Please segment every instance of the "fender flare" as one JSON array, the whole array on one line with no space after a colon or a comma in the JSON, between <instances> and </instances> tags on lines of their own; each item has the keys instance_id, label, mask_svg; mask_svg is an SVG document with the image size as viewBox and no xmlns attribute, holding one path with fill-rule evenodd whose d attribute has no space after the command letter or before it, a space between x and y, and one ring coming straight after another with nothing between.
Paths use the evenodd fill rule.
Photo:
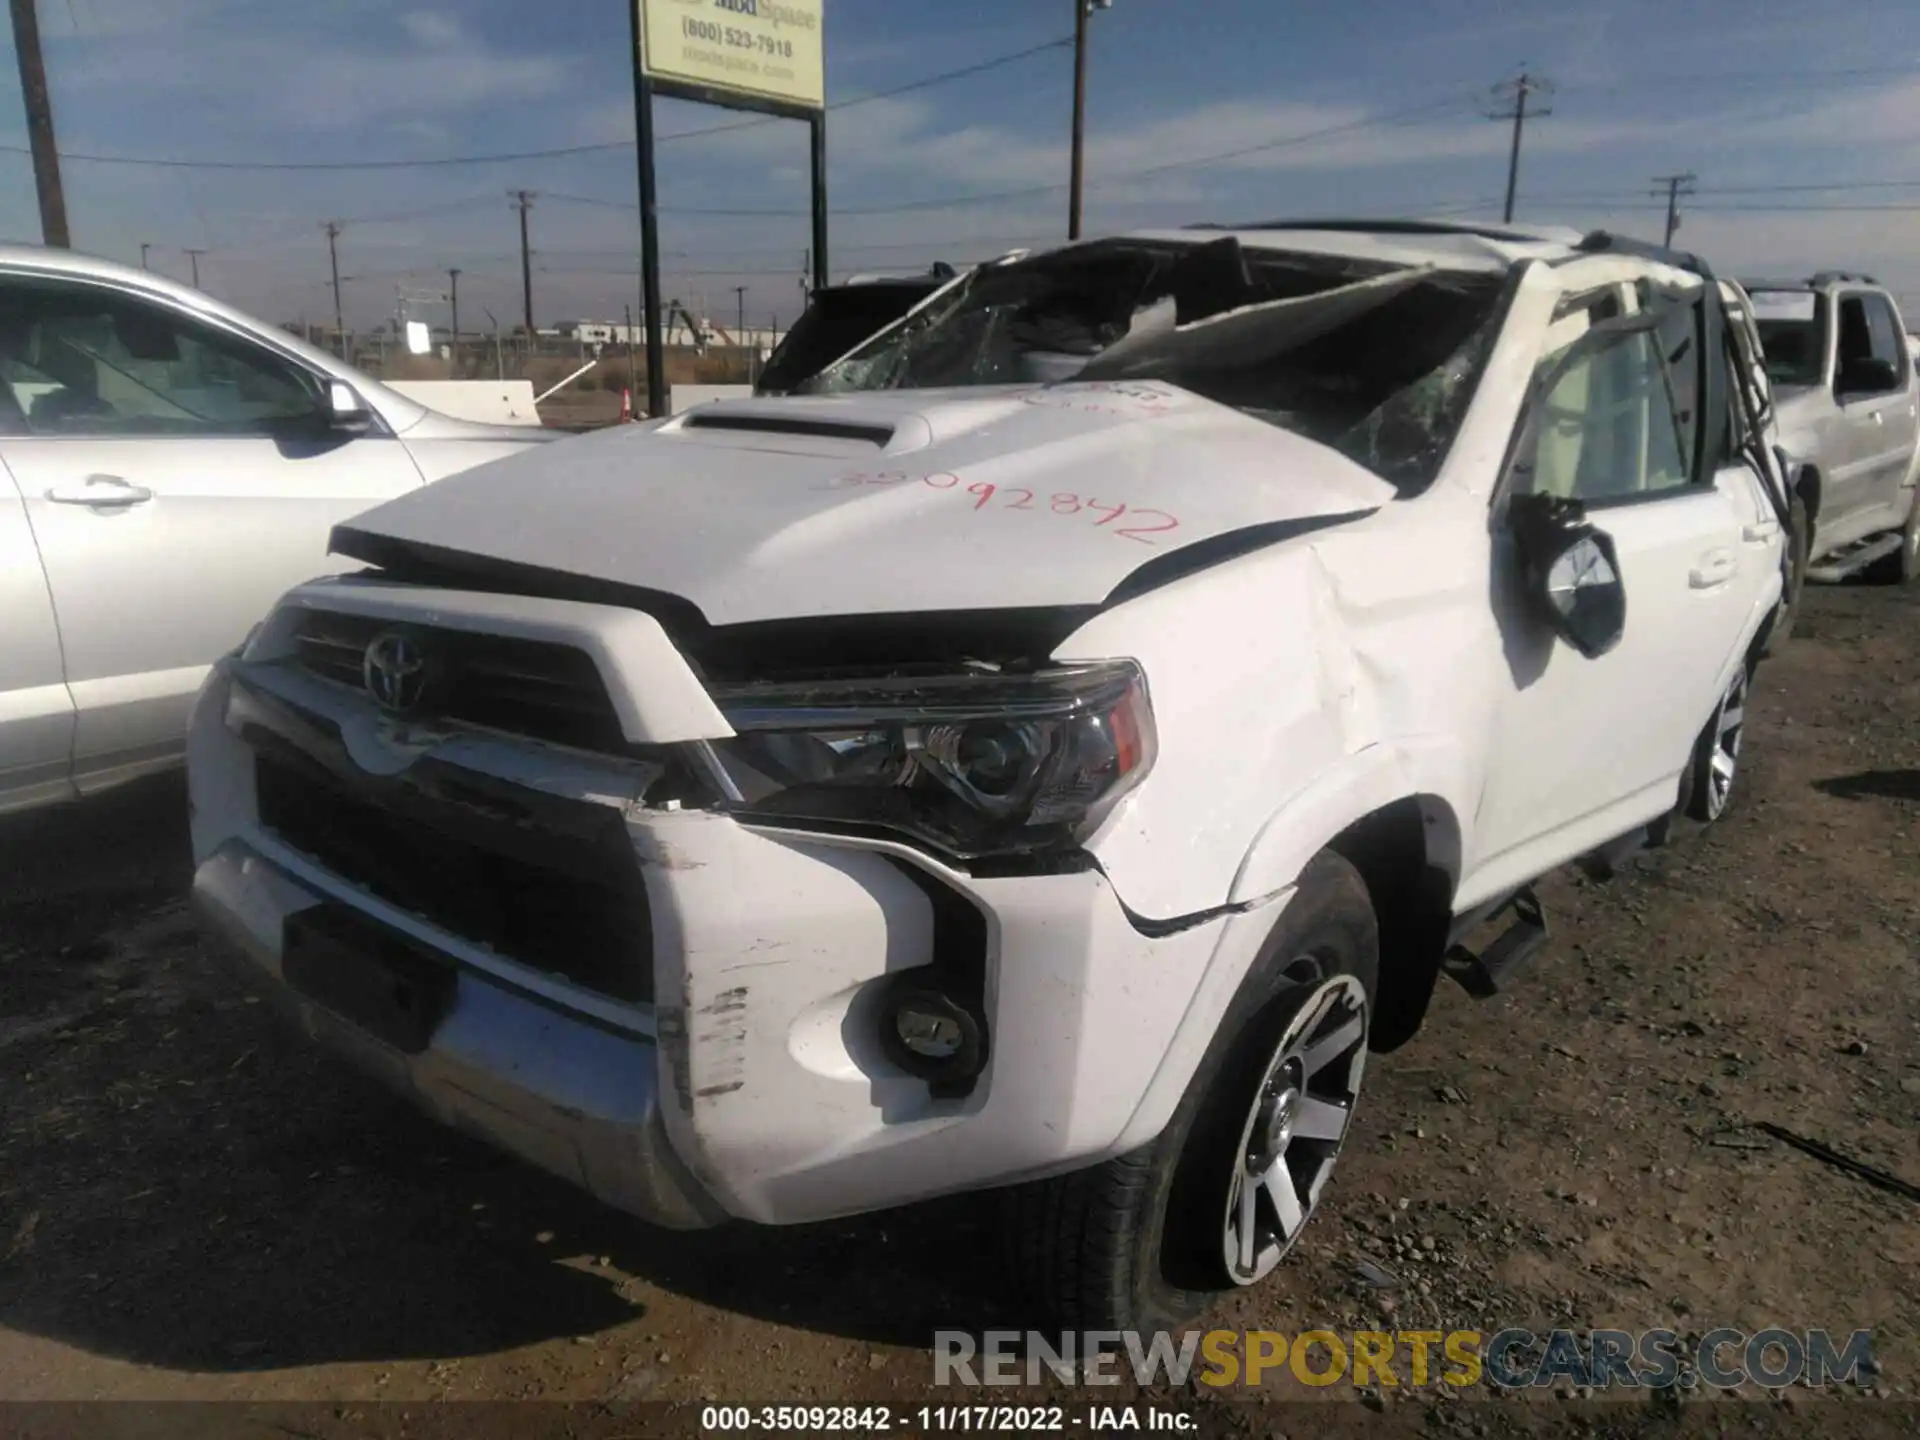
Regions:
<instances>
[{"instance_id":1,"label":"fender flare","mask_svg":"<svg viewBox=\"0 0 1920 1440\"><path fill-rule=\"evenodd\" d=\"M1386 745L1372 745L1354 753L1275 810L1256 836L1236 876L1230 897L1236 912L1226 918L1204 970L1196 979L1189 1004L1147 1089L1108 1154L1121 1154L1153 1140L1171 1119L1256 956L1295 893L1295 883L1308 862L1354 824L1399 801L1419 800L1425 817L1430 859L1457 882L1461 866L1463 801L1469 793L1465 755L1456 743L1435 737Z\"/></svg>"},{"instance_id":2,"label":"fender flare","mask_svg":"<svg viewBox=\"0 0 1920 1440\"><path fill-rule=\"evenodd\" d=\"M1399 801L1420 800L1425 818L1429 859L1457 882L1462 870L1465 819L1475 811L1469 799L1476 792L1473 771L1460 744L1444 737L1430 736L1368 746L1352 754L1279 807L1259 830L1235 878L1229 899L1239 904L1290 887L1313 856L1357 822Z\"/></svg>"}]
</instances>

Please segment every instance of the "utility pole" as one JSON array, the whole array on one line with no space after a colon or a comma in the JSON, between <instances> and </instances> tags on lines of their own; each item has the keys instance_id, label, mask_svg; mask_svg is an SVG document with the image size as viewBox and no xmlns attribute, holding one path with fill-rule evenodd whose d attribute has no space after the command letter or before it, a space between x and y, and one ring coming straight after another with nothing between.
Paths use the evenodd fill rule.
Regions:
<instances>
[{"instance_id":1,"label":"utility pole","mask_svg":"<svg viewBox=\"0 0 1920 1440\"><path fill-rule=\"evenodd\" d=\"M336 329L336 343L340 348L341 358L346 359L346 347L340 277L337 253L337 240L343 228L338 221L328 221L324 227L329 246Z\"/></svg>"},{"instance_id":2,"label":"utility pole","mask_svg":"<svg viewBox=\"0 0 1920 1440\"><path fill-rule=\"evenodd\" d=\"M1552 114L1548 108L1529 108L1529 101L1535 97L1548 98L1553 92L1552 82L1523 70L1517 77L1494 87L1493 96L1504 107L1489 112L1489 118L1504 121L1510 120L1513 126L1503 223L1513 221L1524 126L1528 118L1539 118Z\"/></svg>"},{"instance_id":3,"label":"utility pole","mask_svg":"<svg viewBox=\"0 0 1920 1440\"><path fill-rule=\"evenodd\" d=\"M625 307L625 335L628 363L628 381L627 388L630 400L637 388L636 347L634 342L633 306L629 302Z\"/></svg>"},{"instance_id":4,"label":"utility pole","mask_svg":"<svg viewBox=\"0 0 1920 1440\"><path fill-rule=\"evenodd\" d=\"M749 385L753 382L754 356L746 335L745 298L749 287L743 285L734 287L737 303L737 321L734 341L736 348L742 351Z\"/></svg>"},{"instance_id":5,"label":"utility pole","mask_svg":"<svg viewBox=\"0 0 1920 1440\"><path fill-rule=\"evenodd\" d=\"M529 212L535 197L534 192L522 189L509 193L519 212L525 329L530 353L533 347L535 330L533 310L529 229Z\"/></svg>"},{"instance_id":6,"label":"utility pole","mask_svg":"<svg viewBox=\"0 0 1920 1440\"><path fill-rule=\"evenodd\" d=\"M71 243L48 87L41 48L35 0L10 0L12 24L25 109L44 243L49 247L70 248Z\"/></svg>"},{"instance_id":7,"label":"utility pole","mask_svg":"<svg viewBox=\"0 0 1920 1440\"><path fill-rule=\"evenodd\" d=\"M1664 187L1667 205L1664 246L1670 248L1681 222L1678 207L1679 198L1694 194L1698 176L1690 172L1653 177L1655 184ZM1651 193L1657 198L1661 192L1656 190Z\"/></svg>"},{"instance_id":8,"label":"utility pole","mask_svg":"<svg viewBox=\"0 0 1920 1440\"><path fill-rule=\"evenodd\" d=\"M450 282L449 294L451 315L450 320L451 339L450 344L452 361L457 377L460 336L458 300L458 279L463 270L457 267L450 267L448 271Z\"/></svg>"},{"instance_id":9,"label":"utility pole","mask_svg":"<svg viewBox=\"0 0 1920 1440\"><path fill-rule=\"evenodd\" d=\"M192 284L195 289L200 288L198 261L200 256L208 252L204 249L196 249L191 248L184 250L190 260Z\"/></svg>"},{"instance_id":10,"label":"utility pole","mask_svg":"<svg viewBox=\"0 0 1920 1440\"><path fill-rule=\"evenodd\" d=\"M150 270L149 253L151 246L150 242L140 242L140 266L144 270Z\"/></svg>"},{"instance_id":11,"label":"utility pole","mask_svg":"<svg viewBox=\"0 0 1920 1440\"><path fill-rule=\"evenodd\" d=\"M1070 205L1068 240L1079 240L1082 232L1084 174L1084 145L1087 66L1087 45L1089 22L1094 9L1111 9L1112 0L1075 0L1075 27L1074 93L1071 146Z\"/></svg>"}]
</instances>

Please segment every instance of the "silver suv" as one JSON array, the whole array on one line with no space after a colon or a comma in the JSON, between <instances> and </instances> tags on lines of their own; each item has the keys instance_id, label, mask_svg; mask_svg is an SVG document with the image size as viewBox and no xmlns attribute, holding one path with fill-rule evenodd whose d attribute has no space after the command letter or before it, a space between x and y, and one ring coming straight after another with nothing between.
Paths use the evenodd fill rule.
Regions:
<instances>
[{"instance_id":1,"label":"silver suv","mask_svg":"<svg viewBox=\"0 0 1920 1440\"><path fill-rule=\"evenodd\" d=\"M1784 625L1789 623L1803 578L1836 579L1875 566L1904 581L1920 578L1920 514L1915 505L1916 457L1920 455L1920 390L1903 320L1892 296L1869 277L1827 271L1802 281L1754 281L1747 284L1775 393L1781 444L1794 463L1795 555Z\"/></svg>"}]
</instances>

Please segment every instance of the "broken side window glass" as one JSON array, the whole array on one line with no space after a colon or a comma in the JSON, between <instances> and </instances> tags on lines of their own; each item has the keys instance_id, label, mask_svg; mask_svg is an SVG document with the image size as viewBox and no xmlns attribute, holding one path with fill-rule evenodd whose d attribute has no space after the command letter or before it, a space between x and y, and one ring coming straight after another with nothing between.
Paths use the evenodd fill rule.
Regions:
<instances>
[{"instance_id":1,"label":"broken side window glass","mask_svg":"<svg viewBox=\"0 0 1920 1440\"><path fill-rule=\"evenodd\" d=\"M1497 329L1499 277L1245 248L1233 237L1202 243L1135 241L1099 242L982 269L904 323L849 355L802 388L811 393L1053 383L1071 380L1155 379L1336 448L1410 494L1431 483L1453 440Z\"/></svg>"}]
</instances>

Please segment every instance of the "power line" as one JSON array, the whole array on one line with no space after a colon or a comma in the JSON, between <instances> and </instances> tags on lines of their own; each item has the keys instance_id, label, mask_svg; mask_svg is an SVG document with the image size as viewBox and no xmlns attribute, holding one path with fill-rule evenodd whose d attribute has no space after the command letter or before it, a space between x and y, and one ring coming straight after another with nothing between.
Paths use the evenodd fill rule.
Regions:
<instances>
[{"instance_id":1,"label":"power line","mask_svg":"<svg viewBox=\"0 0 1920 1440\"><path fill-rule=\"evenodd\" d=\"M436 205L370 215L347 217L337 222L343 226L371 226L439 216L482 204L497 205L498 191L489 191ZM226 245L209 247L209 253L229 253L267 246L275 246L294 235L308 233L309 221L279 229L264 231Z\"/></svg>"},{"instance_id":2,"label":"power line","mask_svg":"<svg viewBox=\"0 0 1920 1440\"><path fill-rule=\"evenodd\" d=\"M1887 65L1824 68L1806 68L1708 73L1651 72L1638 74L1632 79L1602 84L1577 83L1561 87L1563 92L1604 95L1664 86L1693 90L1716 85L1764 84L1776 88L1798 85L1822 86L1839 79L1875 78L1915 78L1915 67L1911 65Z\"/></svg>"},{"instance_id":3,"label":"power line","mask_svg":"<svg viewBox=\"0 0 1920 1440\"><path fill-rule=\"evenodd\" d=\"M631 150L633 141L623 140L533 150L395 160L300 162L179 159L118 155L62 150L61 159L80 163L171 169L223 171L318 172L378 171L468 166L550 160ZM1069 35L983 61L828 105L828 111L842 110L963 79L1073 44ZM656 136L660 143L742 131L778 122L769 116ZM30 154L28 147L0 144L0 153ZM16 7L32 0L12 0Z\"/></svg>"},{"instance_id":4,"label":"power line","mask_svg":"<svg viewBox=\"0 0 1920 1440\"><path fill-rule=\"evenodd\" d=\"M1444 98L1374 116L1348 121L1212 154L1167 161L1108 176L1101 184L1114 184L1153 176L1170 171L1201 169L1260 154L1303 145L1339 135L1404 124L1454 106L1454 99ZM836 207L837 216L873 216L923 212L1052 195L1069 188L1070 181L1005 190L868 207ZM754 218L769 218L809 214L800 208L662 207L661 214ZM546 197L557 201L630 211L633 203L596 197L546 192Z\"/></svg>"}]
</instances>

